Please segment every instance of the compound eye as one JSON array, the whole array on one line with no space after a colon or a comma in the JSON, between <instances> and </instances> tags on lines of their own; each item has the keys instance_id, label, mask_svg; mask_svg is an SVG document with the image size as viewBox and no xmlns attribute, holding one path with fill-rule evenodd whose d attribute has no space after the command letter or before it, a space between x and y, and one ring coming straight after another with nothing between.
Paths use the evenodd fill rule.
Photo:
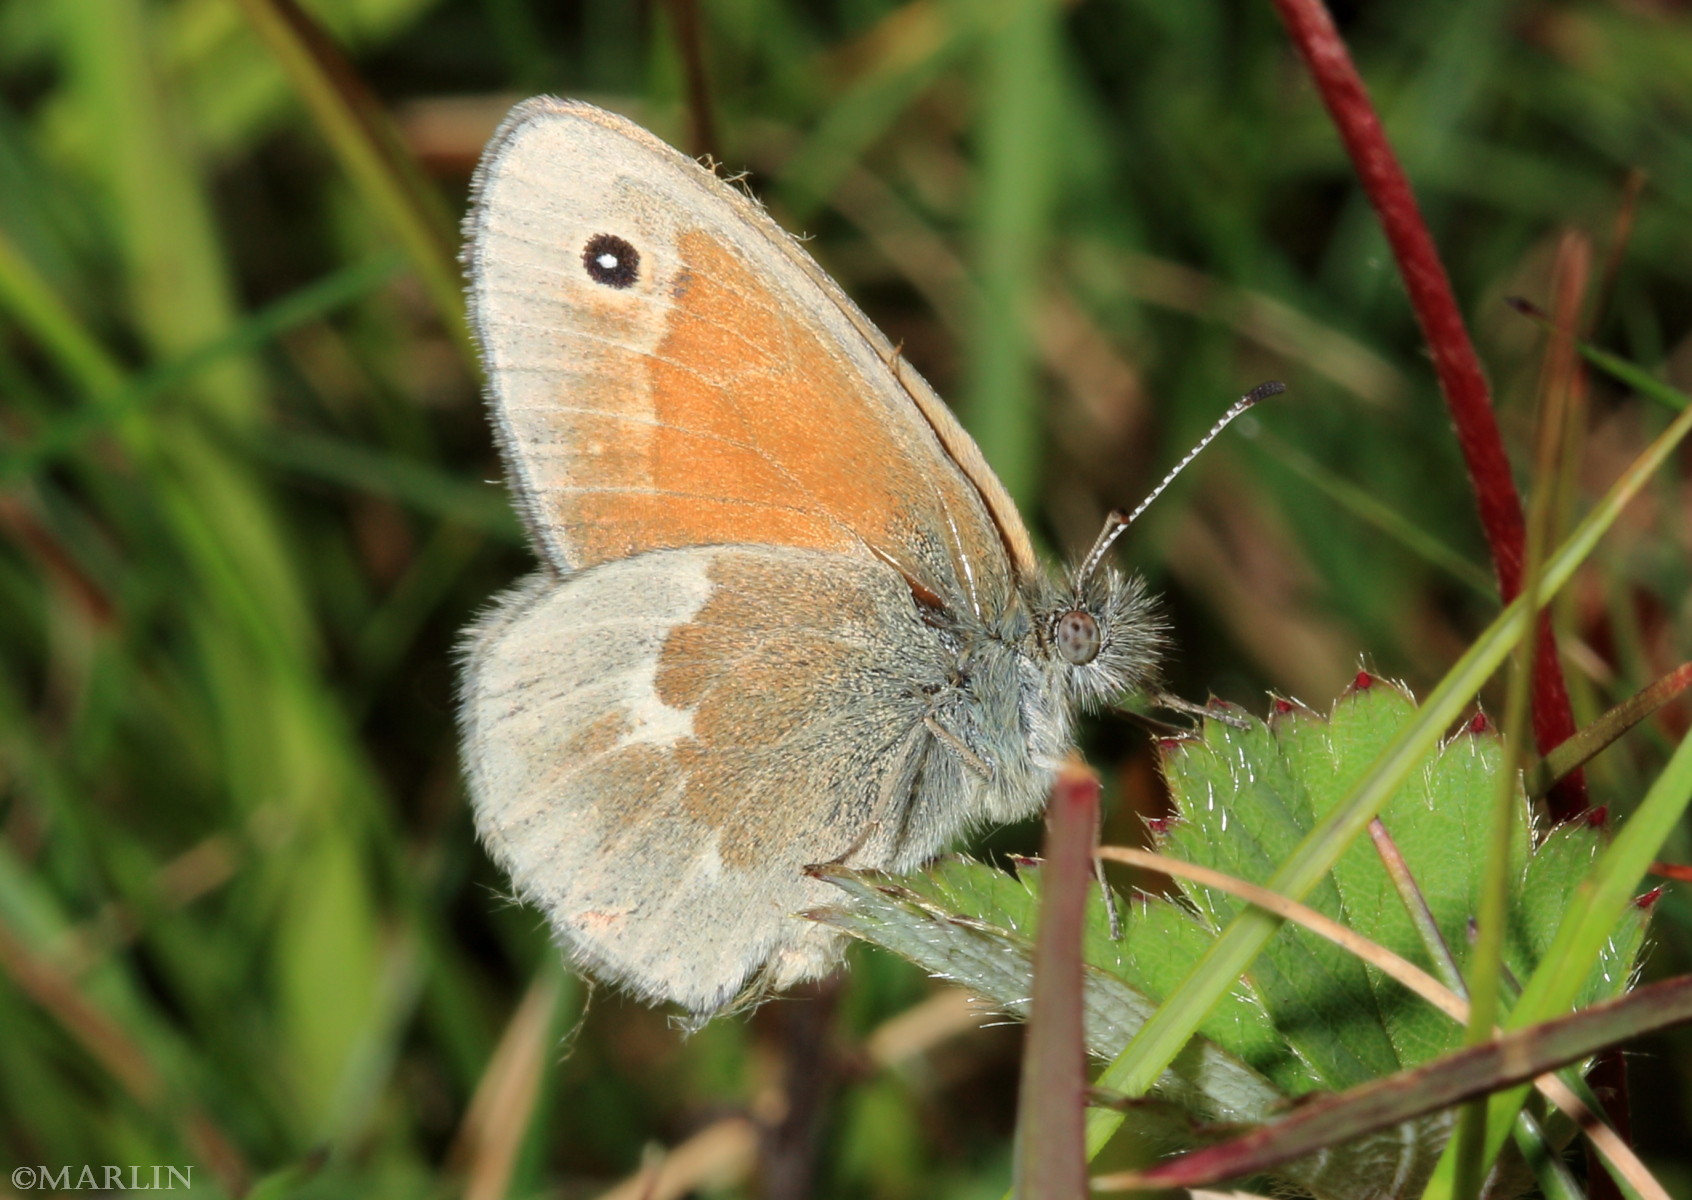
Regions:
<instances>
[{"instance_id":1,"label":"compound eye","mask_svg":"<svg viewBox=\"0 0 1692 1200\"><path fill-rule=\"evenodd\" d=\"M1094 660L1100 651L1101 641L1098 624L1090 613L1080 610L1072 610L1063 614L1058 620L1055 631L1055 642L1060 655L1072 665L1084 665Z\"/></svg>"}]
</instances>

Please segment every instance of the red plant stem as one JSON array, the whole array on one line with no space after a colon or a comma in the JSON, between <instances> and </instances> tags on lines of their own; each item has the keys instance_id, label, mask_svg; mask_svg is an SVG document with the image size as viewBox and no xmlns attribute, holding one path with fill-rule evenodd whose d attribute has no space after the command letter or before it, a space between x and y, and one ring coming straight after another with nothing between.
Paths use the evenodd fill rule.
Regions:
<instances>
[{"instance_id":1,"label":"red plant stem","mask_svg":"<svg viewBox=\"0 0 1692 1200\"><path fill-rule=\"evenodd\" d=\"M1094 846L1097 838L1100 784L1096 776L1075 762L1060 772L1048 807L1041 904L1034 954L1034 981L1019 1100L1016 1179L1019 1200L1084 1200L1089 1194L1085 1140L1086 1060L1082 1014L1083 972L1081 950L1087 894L1094 881Z\"/></svg>"},{"instance_id":2,"label":"red plant stem","mask_svg":"<svg viewBox=\"0 0 1692 1200\"><path fill-rule=\"evenodd\" d=\"M1525 536L1523 509L1493 412L1489 388L1443 267L1402 168L1388 142L1362 80L1322 0L1273 0L1334 122L1366 194L1381 221L1429 349L1475 492L1481 523L1489 544L1504 603L1512 600L1521 592ZM1574 719L1548 618L1542 618L1537 631L1533 724L1540 753L1547 752L1575 733ZM1563 820L1586 808L1584 781L1573 776L1560 782L1550 799L1553 815Z\"/></svg>"}]
</instances>

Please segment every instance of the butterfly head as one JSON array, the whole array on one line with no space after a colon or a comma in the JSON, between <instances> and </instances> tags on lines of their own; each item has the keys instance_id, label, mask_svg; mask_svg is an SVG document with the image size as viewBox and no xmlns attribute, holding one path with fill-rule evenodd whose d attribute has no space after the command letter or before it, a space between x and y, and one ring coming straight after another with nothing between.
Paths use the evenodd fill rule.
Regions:
<instances>
[{"instance_id":1,"label":"butterfly head","mask_svg":"<svg viewBox=\"0 0 1692 1200\"><path fill-rule=\"evenodd\" d=\"M1141 578L1124 574L1111 567L1098 567L1084 574L1076 573L1063 583L1054 582L1034 604L1034 635L1054 671L1062 677L1071 699L1082 708L1093 709L1127 691L1141 688L1152 679L1165 644L1165 626Z\"/></svg>"},{"instance_id":2,"label":"butterfly head","mask_svg":"<svg viewBox=\"0 0 1692 1200\"><path fill-rule=\"evenodd\" d=\"M1140 578L1125 576L1104 563L1116 540L1174 480L1187 465L1236 418L1265 399L1282 393L1286 387L1277 381L1267 381L1242 396L1132 511L1118 510L1109 514L1093 547L1069 575L1066 587L1052 587L1050 596L1037 599L1032 608L1035 614L1035 638L1058 672L1067 669L1066 684L1071 700L1084 708L1095 708L1125 691L1141 688L1153 679L1167 632Z\"/></svg>"}]
</instances>

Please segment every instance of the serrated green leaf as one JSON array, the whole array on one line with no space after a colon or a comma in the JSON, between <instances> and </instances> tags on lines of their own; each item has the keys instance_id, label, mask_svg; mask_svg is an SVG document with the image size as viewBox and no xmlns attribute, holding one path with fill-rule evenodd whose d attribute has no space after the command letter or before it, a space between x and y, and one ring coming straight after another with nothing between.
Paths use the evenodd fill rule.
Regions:
<instances>
[{"instance_id":1,"label":"serrated green leaf","mask_svg":"<svg viewBox=\"0 0 1692 1200\"><path fill-rule=\"evenodd\" d=\"M1180 820L1171 823L1162 853L1262 884L1312 827L1319 800L1306 789L1307 778L1327 794L1333 777L1349 783L1342 760L1300 776L1280 754L1279 739L1264 723L1251 719L1243 730L1218 721L1207 721L1202 743L1186 743L1165 758L1165 771ZM1384 1031L1365 969L1354 957L1323 939L1290 927L1283 929L1254 964L1250 977L1291 1050L1314 1068L1322 1087L1338 1090L1394 1070L1400 1064ZM1181 888L1216 933L1233 920L1246 905L1232 897L1185 883ZM1305 903L1329 916L1343 920L1341 897L1332 879L1315 888ZM1348 749L1343 731L1333 730L1326 743Z\"/></svg>"}]
</instances>

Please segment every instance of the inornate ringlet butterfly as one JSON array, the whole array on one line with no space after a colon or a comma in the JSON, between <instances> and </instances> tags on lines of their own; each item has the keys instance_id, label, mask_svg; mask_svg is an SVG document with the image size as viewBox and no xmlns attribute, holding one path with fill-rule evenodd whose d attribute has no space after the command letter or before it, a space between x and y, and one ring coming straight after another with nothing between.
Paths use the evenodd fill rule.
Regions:
<instances>
[{"instance_id":1,"label":"inornate ringlet butterfly","mask_svg":"<svg viewBox=\"0 0 1692 1200\"><path fill-rule=\"evenodd\" d=\"M905 873L970 829L1037 813L1070 742L1074 715L1149 681L1161 632L1141 583L1101 564L1120 515L1077 569L1056 578L1042 569L1010 498L949 410L803 249L740 192L627 120L588 105L538 97L512 111L482 157L467 225L471 317L487 371L492 419L539 570L499 600L466 636L462 718L466 767L479 830L523 898L545 911L566 951L590 973L703 1014L828 972L841 955L840 935L796 915L829 899L805 868L825 861Z\"/></svg>"}]
</instances>

